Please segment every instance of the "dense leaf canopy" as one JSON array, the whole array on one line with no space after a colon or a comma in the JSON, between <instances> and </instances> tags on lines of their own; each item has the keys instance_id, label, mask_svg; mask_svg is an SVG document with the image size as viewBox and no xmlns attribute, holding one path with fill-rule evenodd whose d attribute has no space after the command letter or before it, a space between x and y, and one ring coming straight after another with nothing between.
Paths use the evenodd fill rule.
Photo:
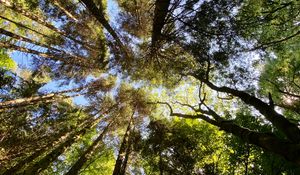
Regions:
<instances>
[{"instance_id":1,"label":"dense leaf canopy","mask_svg":"<svg viewBox=\"0 0 300 175\"><path fill-rule=\"evenodd\" d=\"M296 0L156 0L0 0L0 174L6 175L19 174L31 175L36 174L64 174L68 175L83 174L100 174L107 175L142 174L179 175L186 174L209 175L222 174L226 175L237 174L300 174L300 2Z\"/></svg>"}]
</instances>

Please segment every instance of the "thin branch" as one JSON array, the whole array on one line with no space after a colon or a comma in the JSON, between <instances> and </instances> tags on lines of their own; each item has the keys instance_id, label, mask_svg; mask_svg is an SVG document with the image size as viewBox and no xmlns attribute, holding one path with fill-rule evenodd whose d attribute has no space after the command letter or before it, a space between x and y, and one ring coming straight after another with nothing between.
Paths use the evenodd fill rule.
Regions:
<instances>
[{"instance_id":1,"label":"thin branch","mask_svg":"<svg viewBox=\"0 0 300 175\"><path fill-rule=\"evenodd\" d=\"M221 99L222 100L232 100L234 98L232 97L234 96L230 95L226 97L221 97L218 91L217 94L217 98Z\"/></svg>"},{"instance_id":2,"label":"thin branch","mask_svg":"<svg viewBox=\"0 0 300 175\"><path fill-rule=\"evenodd\" d=\"M174 102L178 104L179 104L179 105L188 107L194 111L196 112L199 110L195 108L196 107L189 104L182 103L178 101Z\"/></svg>"},{"instance_id":3,"label":"thin branch","mask_svg":"<svg viewBox=\"0 0 300 175\"><path fill-rule=\"evenodd\" d=\"M291 122L281 114L277 112L267 103L258 98L243 91L238 90L230 88L231 87L221 86L222 87L217 86L208 80L200 76L195 75L194 77L204 83L213 90L221 92L228 93L239 98L245 103L255 108L269 120L274 126L285 134L288 139L296 143L300 143L300 131L298 127L298 126Z\"/></svg>"},{"instance_id":4,"label":"thin branch","mask_svg":"<svg viewBox=\"0 0 300 175\"><path fill-rule=\"evenodd\" d=\"M278 85L272 81L268 79L265 80L267 81L273 85L275 86L275 87L278 91L279 92L284 94L287 95L297 98L300 98L300 95L294 94L283 90L278 86L280 85Z\"/></svg>"},{"instance_id":5,"label":"thin branch","mask_svg":"<svg viewBox=\"0 0 300 175\"><path fill-rule=\"evenodd\" d=\"M295 33L291 35L281 39L272 41L270 42L265 43L261 44L260 45L253 48L248 51L254 51L258 49L264 49L272 45L278 44L279 43L284 42L297 36L300 34L300 30Z\"/></svg>"}]
</instances>

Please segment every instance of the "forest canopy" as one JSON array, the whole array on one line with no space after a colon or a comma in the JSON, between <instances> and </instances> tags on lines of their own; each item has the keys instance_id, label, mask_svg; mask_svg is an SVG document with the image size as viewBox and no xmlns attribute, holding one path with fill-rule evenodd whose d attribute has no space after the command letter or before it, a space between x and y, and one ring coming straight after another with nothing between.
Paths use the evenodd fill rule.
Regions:
<instances>
[{"instance_id":1,"label":"forest canopy","mask_svg":"<svg viewBox=\"0 0 300 175\"><path fill-rule=\"evenodd\" d=\"M77 175L107 174L120 175L131 174L188 175L193 174L198 175L267 174L273 175L284 174L289 175L300 174L300 2L295 0L104 0L0 0L0 175L32 175L37 174L48 175L52 174Z\"/></svg>"}]
</instances>

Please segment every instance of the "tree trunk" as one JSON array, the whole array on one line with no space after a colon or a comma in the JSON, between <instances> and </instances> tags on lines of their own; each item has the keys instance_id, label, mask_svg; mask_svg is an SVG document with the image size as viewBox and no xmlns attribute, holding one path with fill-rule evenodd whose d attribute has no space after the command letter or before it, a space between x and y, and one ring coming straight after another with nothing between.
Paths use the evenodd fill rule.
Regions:
<instances>
[{"instance_id":1,"label":"tree trunk","mask_svg":"<svg viewBox=\"0 0 300 175\"><path fill-rule=\"evenodd\" d=\"M291 142L277 138L274 134L270 133L262 133L250 130L237 125L232 122L229 121L217 122L208 118L208 117L204 115L198 114L197 116L202 119L220 128L220 129L232 134L240 138L246 142L252 144L253 144L266 150L271 152L282 156L288 160L295 163L296 164L300 165L300 144L291 143Z\"/></svg>"},{"instance_id":2,"label":"tree trunk","mask_svg":"<svg viewBox=\"0 0 300 175\"><path fill-rule=\"evenodd\" d=\"M115 31L110 25L109 23L105 18L103 11L103 9L97 7L93 0L81 0L85 5L86 7L91 13L102 25L114 39L115 40L117 44L127 57L129 56L128 53L128 51L122 42L118 35Z\"/></svg>"},{"instance_id":3,"label":"tree trunk","mask_svg":"<svg viewBox=\"0 0 300 175\"><path fill-rule=\"evenodd\" d=\"M20 7L19 7L15 4L10 2L7 0L0 0L0 3L4 4L4 6L11 9L16 12L17 12L30 19L37 22L38 23L44 26L61 35L71 40L72 40L77 43L81 44L83 46L93 50L98 48L94 48L94 47L89 45L89 44L76 39L70 36L69 37L67 33L58 29L53 25L49 23L44 19L41 17L31 13L25 10Z\"/></svg>"},{"instance_id":4,"label":"tree trunk","mask_svg":"<svg viewBox=\"0 0 300 175\"><path fill-rule=\"evenodd\" d=\"M128 143L130 138L129 137L131 130L131 120L130 120L124 136L120 147L117 159L115 165L113 173L113 175L124 175L120 173L125 173L126 166L127 162L126 157L126 151L130 145ZM127 154L127 158L128 160L128 156Z\"/></svg>"},{"instance_id":5,"label":"tree trunk","mask_svg":"<svg viewBox=\"0 0 300 175\"><path fill-rule=\"evenodd\" d=\"M62 95L66 93L77 92L78 92L85 88L83 87L79 87L81 88L76 88L53 93L43 95L39 96L30 97L26 98L21 98L7 101L1 102L0 103L0 110L4 109L17 108L22 106L26 106L36 104L40 102L47 102L47 103L55 101L57 98L62 97L67 98L71 96L65 95L64 96Z\"/></svg>"},{"instance_id":6,"label":"tree trunk","mask_svg":"<svg viewBox=\"0 0 300 175\"><path fill-rule=\"evenodd\" d=\"M229 88L224 86L222 87L218 87L216 86L212 83L207 80L199 79L207 85L212 89L217 91L231 94L234 96L238 97L247 104L252 106L256 108L259 112L265 116L267 120L268 120L278 129L284 133L289 140L295 143L300 143L300 131L297 125L292 123L288 120L282 115L276 112L273 107L269 105L261 100L245 92Z\"/></svg>"},{"instance_id":7,"label":"tree trunk","mask_svg":"<svg viewBox=\"0 0 300 175\"><path fill-rule=\"evenodd\" d=\"M253 144L266 150L273 153L277 154L294 163L300 165L300 144L298 143L294 143L287 140L283 140L277 137L272 133L264 133L253 131L235 124L231 121L219 120L219 121L212 119L206 115L202 114L192 115L187 114L173 113L172 110L170 116L176 116L184 118L197 119L201 119L213 125L218 127L228 133L230 133L240 138L246 142L247 143ZM211 116L215 118L220 118L220 116L217 117ZM215 113L214 113L214 115L219 115Z\"/></svg>"},{"instance_id":8,"label":"tree trunk","mask_svg":"<svg viewBox=\"0 0 300 175\"><path fill-rule=\"evenodd\" d=\"M102 132L92 144L87 149L80 157L71 168L65 175L75 175L79 174L79 172L83 166L92 156L92 155L95 151L95 150L99 148L99 143L102 141L103 137L109 128L109 127L111 124L111 123L107 125Z\"/></svg>"},{"instance_id":9,"label":"tree trunk","mask_svg":"<svg viewBox=\"0 0 300 175\"><path fill-rule=\"evenodd\" d=\"M67 134L70 134L70 131L66 131L68 132L62 132L58 135L57 139L54 140L49 143L43 147L36 151L32 154L24 159L20 161L15 165L10 168L3 173L2 175L10 175L15 174L23 168L24 166L25 165L33 161L44 153L48 150L57 142L58 142L69 135Z\"/></svg>"},{"instance_id":10,"label":"tree trunk","mask_svg":"<svg viewBox=\"0 0 300 175\"><path fill-rule=\"evenodd\" d=\"M159 166L158 164L159 168L160 175L163 175L164 168L163 167L162 154L160 150L159 157Z\"/></svg>"},{"instance_id":11,"label":"tree trunk","mask_svg":"<svg viewBox=\"0 0 300 175\"><path fill-rule=\"evenodd\" d=\"M18 40L23 41L39 46L46 48L50 50L53 50L57 52L61 52L61 50L55 48L50 46L51 45L45 45L47 44L40 43L36 41L34 41L31 39L18 35L4 29L0 28L0 34L2 34L8 36L12 38L14 38Z\"/></svg>"},{"instance_id":12,"label":"tree trunk","mask_svg":"<svg viewBox=\"0 0 300 175\"><path fill-rule=\"evenodd\" d=\"M91 68L89 69L93 69L95 68L93 64L88 60L76 57L70 58L60 58L59 55L53 55L48 53L44 53L34 50L23 47L17 46L9 43L1 42L0 43L0 47L2 47L8 49L14 50L27 53L32 54L45 58L51 59L56 61L60 61L70 65L74 65L82 67Z\"/></svg>"},{"instance_id":13,"label":"tree trunk","mask_svg":"<svg viewBox=\"0 0 300 175\"><path fill-rule=\"evenodd\" d=\"M245 173L243 174L248 175L249 160L250 154L250 147L248 143L246 143L246 156L244 161L245 167Z\"/></svg>"},{"instance_id":14,"label":"tree trunk","mask_svg":"<svg viewBox=\"0 0 300 175\"><path fill-rule=\"evenodd\" d=\"M171 1L169 0L156 0L155 2L155 6L153 23L152 36L151 41L151 45L152 49L155 49L152 51L155 51L157 46L157 42L159 41L161 37L161 33L164 26L166 22L166 17L168 12L168 8L170 4Z\"/></svg>"},{"instance_id":15,"label":"tree trunk","mask_svg":"<svg viewBox=\"0 0 300 175\"><path fill-rule=\"evenodd\" d=\"M55 5L63 12L68 16L68 18L72 19L73 21L78 22L79 21L76 16L77 15L75 15L70 12L63 6L59 0L52 0Z\"/></svg>"},{"instance_id":16,"label":"tree trunk","mask_svg":"<svg viewBox=\"0 0 300 175\"><path fill-rule=\"evenodd\" d=\"M20 41L24 41L28 43L29 43L46 48L50 51L52 52L53 51L57 52L57 54L62 55L64 57L72 58L79 59L76 61L82 60L86 61L88 58L83 57L78 55L75 55L71 53L68 53L64 50L60 50L49 45L41 43L25 37L18 35L4 29L0 29L0 34L2 34L8 36L12 38L14 38Z\"/></svg>"},{"instance_id":17,"label":"tree trunk","mask_svg":"<svg viewBox=\"0 0 300 175\"><path fill-rule=\"evenodd\" d=\"M42 36L51 40L54 39L49 36L39 32L39 31L33 29L28 27L29 26L26 26L18 22L14 21L10 19L0 15L0 19L1 18L14 24L18 26L19 27L29 30Z\"/></svg>"},{"instance_id":18,"label":"tree trunk","mask_svg":"<svg viewBox=\"0 0 300 175\"><path fill-rule=\"evenodd\" d=\"M84 127L80 130L69 135L66 140L59 145L51 151L45 156L40 160L32 165L26 168L23 172L17 174L22 175L29 175L38 174L44 170L54 161L69 147L75 142L79 139L79 136L84 135L87 131L88 130L94 127L101 119L102 118L99 118L95 119L91 120L93 121L88 121Z\"/></svg>"},{"instance_id":19,"label":"tree trunk","mask_svg":"<svg viewBox=\"0 0 300 175\"><path fill-rule=\"evenodd\" d=\"M129 156L131 152L131 147L132 143L131 132L128 137L128 142L125 154L125 157L120 170L120 175L125 175L127 166L127 161L128 163Z\"/></svg>"},{"instance_id":20,"label":"tree trunk","mask_svg":"<svg viewBox=\"0 0 300 175\"><path fill-rule=\"evenodd\" d=\"M71 137L67 140L57 147L43 158L37 162L32 166L28 167L25 171L24 169L24 174L27 175L39 174L41 172L45 169L65 151L65 149L69 147L76 141L75 136L74 134L73 137Z\"/></svg>"}]
</instances>

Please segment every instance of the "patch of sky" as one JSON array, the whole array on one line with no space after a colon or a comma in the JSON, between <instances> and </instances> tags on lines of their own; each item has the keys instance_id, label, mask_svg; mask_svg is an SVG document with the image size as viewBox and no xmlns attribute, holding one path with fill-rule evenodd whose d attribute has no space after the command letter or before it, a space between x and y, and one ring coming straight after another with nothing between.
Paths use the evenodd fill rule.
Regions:
<instances>
[{"instance_id":1,"label":"patch of sky","mask_svg":"<svg viewBox=\"0 0 300 175\"><path fill-rule=\"evenodd\" d=\"M121 29L120 22L120 18L119 14L120 12L120 8L117 3L116 0L108 0L108 9L109 21L111 25L115 28ZM132 42L128 43L133 50L134 51L138 51L138 48L137 50L136 45L140 44L142 41L142 40L130 34L123 30L118 30L119 34L121 34L130 38Z\"/></svg>"},{"instance_id":2,"label":"patch of sky","mask_svg":"<svg viewBox=\"0 0 300 175\"><path fill-rule=\"evenodd\" d=\"M63 80L59 80L57 81L52 81L46 84L38 90L40 91L38 92L46 93L55 92L64 91L62 90L72 89L78 87L78 84L75 83L71 81L68 85L62 86L61 85L62 81L65 81ZM77 105L82 106L88 105L89 102L88 101L83 95L79 96L76 96L72 98L73 103ZM93 80L95 78L91 76L87 76L89 77L85 79L87 80L85 81L89 82ZM70 93L67 95L71 95Z\"/></svg>"},{"instance_id":3,"label":"patch of sky","mask_svg":"<svg viewBox=\"0 0 300 175\"><path fill-rule=\"evenodd\" d=\"M10 53L10 56L20 65L25 65L26 67L31 66L27 63L31 63L33 60L34 59L31 54L18 51L14 51ZM40 52L42 53L46 51L46 48L29 43L22 42L18 42L16 45L19 47L23 47L29 49Z\"/></svg>"},{"instance_id":4,"label":"patch of sky","mask_svg":"<svg viewBox=\"0 0 300 175\"><path fill-rule=\"evenodd\" d=\"M120 11L120 9L117 2L115 1L117 0L108 0L107 3L107 7L108 11L109 21L113 26L118 27L119 27L118 20L118 15Z\"/></svg>"},{"instance_id":5,"label":"patch of sky","mask_svg":"<svg viewBox=\"0 0 300 175\"><path fill-rule=\"evenodd\" d=\"M145 117L141 120L143 120L139 126L139 130L141 131L140 135L141 134L142 139L144 139L148 138L150 134L148 128L147 128L150 122L150 118L149 117Z\"/></svg>"},{"instance_id":6,"label":"patch of sky","mask_svg":"<svg viewBox=\"0 0 300 175\"><path fill-rule=\"evenodd\" d=\"M29 70L33 68L32 65L32 63L34 59L31 54L27 54L19 51L14 51L10 53L10 57L16 62L19 68L28 69L29 69Z\"/></svg>"}]
</instances>

